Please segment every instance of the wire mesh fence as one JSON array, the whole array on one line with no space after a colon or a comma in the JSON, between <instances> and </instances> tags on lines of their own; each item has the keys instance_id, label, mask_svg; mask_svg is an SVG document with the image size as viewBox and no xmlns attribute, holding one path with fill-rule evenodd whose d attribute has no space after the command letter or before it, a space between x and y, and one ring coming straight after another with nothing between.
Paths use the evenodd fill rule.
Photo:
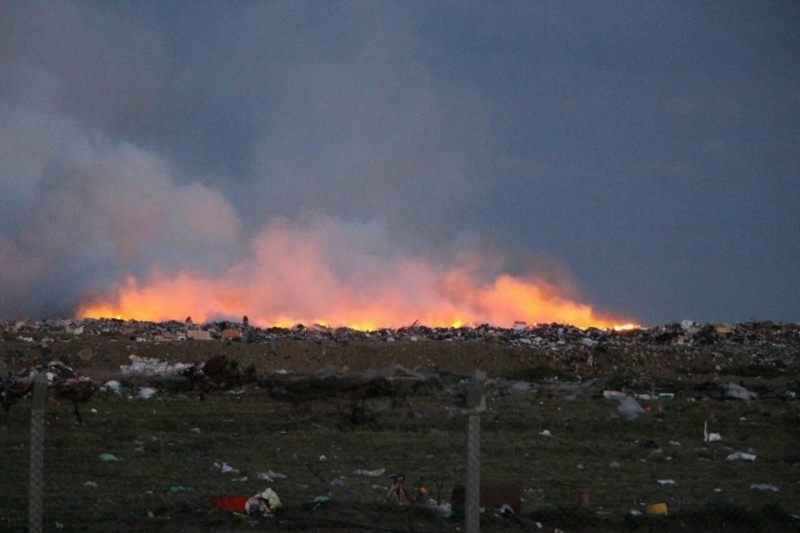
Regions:
<instances>
[{"instance_id":1,"label":"wire mesh fence","mask_svg":"<svg viewBox=\"0 0 800 533\"><path fill-rule=\"evenodd\" d=\"M463 514L453 516L453 490L467 482L468 416L453 415L453 396L445 393L374 398L353 402L343 398L324 398L294 404L276 401L256 389L214 393L201 402L196 395L159 393L146 399L135 392L97 394L83 410L84 424L78 425L68 405L50 404L38 412L27 399L14 406L2 421L2 506L0 530L35 530L37 442L42 441L41 522L44 530L156 530L169 527L186 530L263 528L320 530L349 527L397 531L455 531L463 526ZM632 421L618 414L616 404L581 386L547 384L522 394L490 386L487 410L480 415L480 471L482 483L517 484L521 497L521 512L511 519L487 510L480 517L481 530L513 530L538 523L552 530L636 528L636 521L666 520L658 527L679 528L676 516L713 529L723 518L732 527L774 520L782 527L796 528L800 500L797 402L761 402L676 401L664 407L664 417L649 412ZM280 512L244 516L240 509L213 505L214 498L248 498L270 487L284 504ZM702 429L707 422L724 436L720 442L704 442ZM410 503L391 499L397 478L400 474Z\"/></svg>"}]
</instances>

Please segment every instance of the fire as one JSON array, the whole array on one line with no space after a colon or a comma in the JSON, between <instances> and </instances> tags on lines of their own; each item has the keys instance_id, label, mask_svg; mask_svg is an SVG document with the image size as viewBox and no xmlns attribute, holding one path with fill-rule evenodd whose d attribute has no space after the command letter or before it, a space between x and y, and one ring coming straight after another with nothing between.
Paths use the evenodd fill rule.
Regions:
<instances>
[{"instance_id":1,"label":"fire","mask_svg":"<svg viewBox=\"0 0 800 533\"><path fill-rule=\"evenodd\" d=\"M629 331L639 329L641 328L641 325L637 324L629 323L625 323L627 324L616 325L612 326L615 331Z\"/></svg>"},{"instance_id":2,"label":"fire","mask_svg":"<svg viewBox=\"0 0 800 533\"><path fill-rule=\"evenodd\" d=\"M346 226L323 217L304 225L281 219L272 220L251 243L251 255L239 259L226 270L213 274L187 269L174 273L156 267L144 278L129 276L115 286L106 288L100 297L86 301L77 310L78 316L94 318L115 316L144 321L184 320L188 315L197 323L220 320L240 321L245 314L252 325L263 327L290 327L300 324L371 330L402 327L417 323L432 327L444 327L485 324L510 328L518 320L529 324L557 322L582 327L610 328L623 321L604 318L587 305L566 297L559 288L535 276L516 276L491 270L489 259L460 259L457 265L438 263L429 259L405 254L387 245L383 235L370 224Z\"/></svg>"},{"instance_id":3,"label":"fire","mask_svg":"<svg viewBox=\"0 0 800 533\"><path fill-rule=\"evenodd\" d=\"M90 318L111 317L148 321L182 320L189 315L197 323L216 320L238 320L247 315L251 324L261 327L291 327L297 324L316 324L326 328L343 326L358 330L372 331L385 327L400 327L418 323L433 327L456 327L486 323L508 327L520 320L531 324L556 322L574 325L582 328L593 327L626 330L638 327L632 324L617 325L596 315L591 307L559 296L555 289L540 281L502 274L489 283L481 285L463 273L445 275L431 285L423 285L415 292L404 292L388 286L360 295L352 287L336 287L312 302L305 299L302 283L298 289L282 287L283 294L260 288L255 282L251 291L246 290L248 283L229 278L215 279L187 272L170 277L155 272L145 284L130 276L111 292L113 297L88 303L79 308L78 316ZM297 301L295 305L286 305L293 300Z\"/></svg>"}]
</instances>

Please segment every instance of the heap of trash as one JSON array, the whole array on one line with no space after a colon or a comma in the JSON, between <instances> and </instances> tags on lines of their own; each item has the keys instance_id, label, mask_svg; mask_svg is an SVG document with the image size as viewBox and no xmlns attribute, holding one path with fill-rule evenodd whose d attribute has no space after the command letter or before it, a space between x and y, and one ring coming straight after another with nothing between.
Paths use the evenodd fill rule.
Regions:
<instances>
[{"instance_id":1,"label":"heap of trash","mask_svg":"<svg viewBox=\"0 0 800 533\"><path fill-rule=\"evenodd\" d=\"M752 322L727 324L717 323L701 324L690 320L653 327L636 327L623 330L590 328L584 329L564 324L527 324L519 322L508 328L485 324L469 327L429 327L417 324L393 329L385 328L372 331L362 331L344 327L333 328L322 325L260 328L243 322L211 322L200 324L172 321L158 323L132 320L75 318L67 319L0 321L0 342L16 341L45 345L56 342L67 342L78 336L100 336L136 342L193 342L202 341L264 343L273 345L278 341L291 340L327 344L428 342L467 343L490 343L525 349L558 353L580 352L587 353L619 348L634 350L644 346L652 353L699 349L716 351L725 355L746 354L766 359L794 357L800 353L800 323Z\"/></svg>"},{"instance_id":2,"label":"heap of trash","mask_svg":"<svg viewBox=\"0 0 800 533\"><path fill-rule=\"evenodd\" d=\"M292 340L335 343L368 342L378 343L436 341L463 343L494 342L513 346L534 347L563 350L577 346L589 348L605 345L640 345L681 347L704 346L745 346L753 348L796 349L800 346L800 323L754 322L728 324L716 323L701 324L690 320L653 327L640 326L622 330L591 328L584 329L564 324L527 324L519 322L508 328L484 324L476 326L448 327L429 327L417 324L393 329L385 328L372 331L362 331L344 327L333 328L317 324L310 326L299 324L290 328L271 327L261 328L238 322L210 322L201 324L173 321L159 323L135 320L74 318L68 319L0 321L0 341L23 341L39 343L66 341L80 335L102 335L108 337L120 337L139 342L176 342L196 340L241 341L253 343L266 343L279 340Z\"/></svg>"}]
</instances>

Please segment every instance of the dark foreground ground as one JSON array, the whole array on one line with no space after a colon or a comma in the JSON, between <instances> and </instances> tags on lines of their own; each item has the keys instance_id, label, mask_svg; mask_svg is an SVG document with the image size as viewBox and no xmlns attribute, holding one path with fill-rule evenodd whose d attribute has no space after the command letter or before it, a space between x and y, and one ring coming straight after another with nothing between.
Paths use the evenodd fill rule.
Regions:
<instances>
[{"instance_id":1,"label":"dark foreground ground","mask_svg":"<svg viewBox=\"0 0 800 533\"><path fill-rule=\"evenodd\" d=\"M50 359L61 359L102 384L112 379L122 382L122 391L99 391L83 409L84 424L78 427L68 404L46 405L44 520L47 531L227 531L231 530L382 531L460 531L461 523L440 510L386 503L392 473L403 473L410 491L423 484L437 501L448 503L453 487L465 479L466 417L453 412L462 384L475 368L488 372L487 409L481 416L481 469L483 481L518 483L523 493L522 511L517 521L483 513L483 531L541 530L546 531L800 531L800 424L798 352L791 341L692 345L585 343L573 350L512 344L493 337L467 342L402 338L387 342L279 338L252 342L138 340L130 335L83 335L44 342L8 336L0 344L3 371ZM24 531L27 522L30 398L0 414L0 531ZM186 381L159 371L123 372L132 355L172 364L202 361L221 352L243 368L254 364L254 376L207 392L203 401ZM252 495L268 487L275 489L284 507L272 516L242 516L210 506L211 498L222 495ZM611 390L631 394L671 393L659 400L635 399L645 412L632 420L619 410L620 401L606 398ZM756 395L748 401L727 396L723 385L729 381ZM647 515L648 504L666 503L668 516ZM722 440L705 443L705 426ZM579 493L583 492L589 507L579 508Z\"/></svg>"}]
</instances>

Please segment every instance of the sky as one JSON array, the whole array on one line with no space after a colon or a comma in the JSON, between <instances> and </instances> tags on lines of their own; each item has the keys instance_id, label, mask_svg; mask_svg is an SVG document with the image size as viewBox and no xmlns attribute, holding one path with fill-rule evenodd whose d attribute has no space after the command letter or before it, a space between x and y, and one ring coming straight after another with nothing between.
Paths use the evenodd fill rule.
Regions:
<instances>
[{"instance_id":1,"label":"sky","mask_svg":"<svg viewBox=\"0 0 800 533\"><path fill-rule=\"evenodd\" d=\"M800 4L792 1L554 2L451 1L0 2L0 319L71 317L102 309L125 318L179 318L196 313L207 319L256 315L263 323L296 320L335 323L437 321L433 308L458 321L572 321L565 307L590 323L608 320L654 325L690 319L701 322L800 321Z\"/></svg>"}]
</instances>

